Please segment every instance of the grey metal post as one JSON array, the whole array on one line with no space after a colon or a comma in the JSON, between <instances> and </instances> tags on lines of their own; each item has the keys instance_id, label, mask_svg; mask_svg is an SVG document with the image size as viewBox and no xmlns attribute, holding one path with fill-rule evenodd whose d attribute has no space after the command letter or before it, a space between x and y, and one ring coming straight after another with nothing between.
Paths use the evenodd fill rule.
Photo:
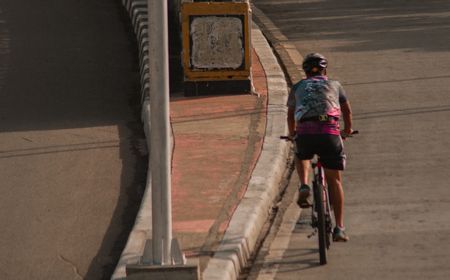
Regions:
<instances>
[{"instance_id":1,"label":"grey metal post","mask_svg":"<svg viewBox=\"0 0 450 280\"><path fill-rule=\"evenodd\" d=\"M151 119L150 148L150 157L152 184L152 246L153 264L158 265L171 265L172 218L171 211L170 143L169 116L169 75L168 62L169 58L168 49L168 33L167 0L148 0L149 39L150 95L150 115Z\"/></svg>"}]
</instances>

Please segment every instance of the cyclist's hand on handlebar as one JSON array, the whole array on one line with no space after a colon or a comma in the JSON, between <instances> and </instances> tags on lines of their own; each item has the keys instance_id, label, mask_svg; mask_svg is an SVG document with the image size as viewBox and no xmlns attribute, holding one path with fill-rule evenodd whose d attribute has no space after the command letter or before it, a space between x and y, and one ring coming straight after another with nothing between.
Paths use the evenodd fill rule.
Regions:
<instances>
[{"instance_id":1,"label":"cyclist's hand on handlebar","mask_svg":"<svg viewBox=\"0 0 450 280\"><path fill-rule=\"evenodd\" d=\"M343 128L345 129L341 130L341 137L344 139L348 137L351 137L351 135L353 131L353 129Z\"/></svg>"},{"instance_id":2,"label":"cyclist's hand on handlebar","mask_svg":"<svg viewBox=\"0 0 450 280\"><path fill-rule=\"evenodd\" d=\"M341 136L344 140L345 139L349 137L353 137L354 135L359 133L359 131L357 130L349 129L345 129L341 131Z\"/></svg>"},{"instance_id":3,"label":"cyclist's hand on handlebar","mask_svg":"<svg viewBox=\"0 0 450 280\"><path fill-rule=\"evenodd\" d=\"M293 134L286 136L280 136L280 139L286 140L287 141L294 142L295 138L295 134L291 135Z\"/></svg>"}]
</instances>

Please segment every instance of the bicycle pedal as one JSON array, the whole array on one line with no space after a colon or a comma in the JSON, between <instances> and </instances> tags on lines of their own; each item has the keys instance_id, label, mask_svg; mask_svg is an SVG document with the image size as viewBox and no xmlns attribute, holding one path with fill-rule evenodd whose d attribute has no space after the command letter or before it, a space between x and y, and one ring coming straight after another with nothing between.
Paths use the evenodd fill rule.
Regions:
<instances>
[{"instance_id":1,"label":"bicycle pedal","mask_svg":"<svg viewBox=\"0 0 450 280\"><path fill-rule=\"evenodd\" d=\"M311 234L307 235L307 237L308 239L316 235L316 231L313 231Z\"/></svg>"}]
</instances>

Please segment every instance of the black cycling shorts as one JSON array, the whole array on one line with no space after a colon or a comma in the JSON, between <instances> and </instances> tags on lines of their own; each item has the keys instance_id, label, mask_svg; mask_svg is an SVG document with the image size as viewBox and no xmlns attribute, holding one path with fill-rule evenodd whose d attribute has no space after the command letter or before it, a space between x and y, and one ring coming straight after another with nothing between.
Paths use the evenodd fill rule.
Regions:
<instances>
[{"instance_id":1,"label":"black cycling shorts","mask_svg":"<svg viewBox=\"0 0 450 280\"><path fill-rule=\"evenodd\" d=\"M346 157L343 150L343 144L342 139L339 135L319 134L303 134L297 136L295 140L296 145L296 154L299 160L308 160L312 159L314 155L318 155L323 167L328 169L339 170L345 170L345 161Z\"/></svg>"}]
</instances>

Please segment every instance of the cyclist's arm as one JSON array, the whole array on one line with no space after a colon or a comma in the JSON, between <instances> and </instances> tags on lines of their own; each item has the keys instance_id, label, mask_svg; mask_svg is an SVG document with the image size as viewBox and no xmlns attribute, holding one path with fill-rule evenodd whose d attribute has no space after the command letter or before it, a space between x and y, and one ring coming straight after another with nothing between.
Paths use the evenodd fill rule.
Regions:
<instances>
[{"instance_id":1,"label":"cyclist's arm","mask_svg":"<svg viewBox=\"0 0 450 280\"><path fill-rule=\"evenodd\" d=\"M287 104L288 109L287 120L288 128L289 132L289 136L292 137L295 135L295 109L296 103L295 96L295 92L299 84L300 83L296 83L292 88L289 94Z\"/></svg>"},{"instance_id":2,"label":"cyclist's arm","mask_svg":"<svg viewBox=\"0 0 450 280\"><path fill-rule=\"evenodd\" d=\"M294 115L295 111L295 107L289 106L288 109L287 120L289 132L289 136L291 136L295 135L295 117Z\"/></svg>"},{"instance_id":3,"label":"cyclist's arm","mask_svg":"<svg viewBox=\"0 0 450 280\"><path fill-rule=\"evenodd\" d=\"M352 132L352 112L350 104L348 100L346 100L346 101L340 104L341 108L344 125L344 132L348 134L351 134Z\"/></svg>"},{"instance_id":4,"label":"cyclist's arm","mask_svg":"<svg viewBox=\"0 0 450 280\"><path fill-rule=\"evenodd\" d=\"M344 127L343 132L347 134L351 134L352 132L352 112L351 108L350 103L347 98L346 93L341 84L338 81L339 98L340 108L341 106L342 118L344 123Z\"/></svg>"}]
</instances>

